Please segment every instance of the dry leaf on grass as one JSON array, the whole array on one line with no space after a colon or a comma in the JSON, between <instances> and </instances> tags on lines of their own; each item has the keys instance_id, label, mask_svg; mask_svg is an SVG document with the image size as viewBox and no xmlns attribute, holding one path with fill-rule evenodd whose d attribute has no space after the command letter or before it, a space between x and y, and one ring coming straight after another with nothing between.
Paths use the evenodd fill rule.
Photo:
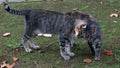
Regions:
<instances>
[{"instance_id":1,"label":"dry leaf on grass","mask_svg":"<svg viewBox=\"0 0 120 68\"><path fill-rule=\"evenodd\" d=\"M74 8L71 10L76 11L78 10L78 8Z\"/></svg>"},{"instance_id":2,"label":"dry leaf on grass","mask_svg":"<svg viewBox=\"0 0 120 68\"><path fill-rule=\"evenodd\" d=\"M24 2L28 2L28 0L24 0Z\"/></svg>"},{"instance_id":3,"label":"dry leaf on grass","mask_svg":"<svg viewBox=\"0 0 120 68\"><path fill-rule=\"evenodd\" d=\"M1 5L5 3L8 3L6 2L0 2L0 6Z\"/></svg>"},{"instance_id":4,"label":"dry leaf on grass","mask_svg":"<svg viewBox=\"0 0 120 68\"><path fill-rule=\"evenodd\" d=\"M93 61L91 59L87 58L82 61L85 63L91 63Z\"/></svg>"},{"instance_id":5,"label":"dry leaf on grass","mask_svg":"<svg viewBox=\"0 0 120 68\"><path fill-rule=\"evenodd\" d=\"M11 64L9 64L5 61L4 60L0 66L0 68L14 68L16 60L17 62L18 60L18 58L17 57L13 57L13 63Z\"/></svg>"},{"instance_id":6,"label":"dry leaf on grass","mask_svg":"<svg viewBox=\"0 0 120 68\"><path fill-rule=\"evenodd\" d=\"M37 51L40 53L44 53L46 51L42 50Z\"/></svg>"},{"instance_id":7,"label":"dry leaf on grass","mask_svg":"<svg viewBox=\"0 0 120 68\"><path fill-rule=\"evenodd\" d=\"M119 15L117 13L113 13L109 15L111 16L109 17L114 17L118 18Z\"/></svg>"},{"instance_id":8,"label":"dry leaf on grass","mask_svg":"<svg viewBox=\"0 0 120 68\"><path fill-rule=\"evenodd\" d=\"M64 0L45 0L48 1L66 1Z\"/></svg>"},{"instance_id":9,"label":"dry leaf on grass","mask_svg":"<svg viewBox=\"0 0 120 68\"><path fill-rule=\"evenodd\" d=\"M4 4L2 3L4 2L0 2L0 5Z\"/></svg>"},{"instance_id":10,"label":"dry leaf on grass","mask_svg":"<svg viewBox=\"0 0 120 68\"><path fill-rule=\"evenodd\" d=\"M13 57L13 62L19 61L18 60L18 58L17 57Z\"/></svg>"},{"instance_id":11,"label":"dry leaf on grass","mask_svg":"<svg viewBox=\"0 0 120 68\"><path fill-rule=\"evenodd\" d=\"M105 50L105 54L109 56L113 55L113 52L109 50Z\"/></svg>"},{"instance_id":12,"label":"dry leaf on grass","mask_svg":"<svg viewBox=\"0 0 120 68\"><path fill-rule=\"evenodd\" d=\"M3 35L1 36L6 37L10 36L11 33L9 32L4 33Z\"/></svg>"},{"instance_id":13,"label":"dry leaf on grass","mask_svg":"<svg viewBox=\"0 0 120 68\"><path fill-rule=\"evenodd\" d=\"M3 68L14 68L15 64L16 63L10 64L12 65L9 64L5 61L3 61L0 67Z\"/></svg>"}]
</instances>

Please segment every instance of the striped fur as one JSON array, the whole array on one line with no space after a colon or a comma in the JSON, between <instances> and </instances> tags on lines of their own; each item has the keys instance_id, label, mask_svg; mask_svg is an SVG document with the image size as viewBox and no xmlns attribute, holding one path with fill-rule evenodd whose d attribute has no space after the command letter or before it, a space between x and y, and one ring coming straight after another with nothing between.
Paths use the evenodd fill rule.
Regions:
<instances>
[{"instance_id":1,"label":"striped fur","mask_svg":"<svg viewBox=\"0 0 120 68\"><path fill-rule=\"evenodd\" d=\"M78 12L68 13L64 14L53 11L46 10L42 9L28 10L18 10L10 9L10 7L5 2L4 6L5 10L11 14L22 15L25 17L25 29L23 39L23 45L26 52L30 52L33 50L30 48L37 49L40 47L36 45L35 44L33 41L33 37L37 35L38 33L42 33L55 34L59 36L60 48L60 53L62 57L66 60L69 60L74 54L75 53L71 52L71 46L75 44L73 40L74 36L85 38L88 42L92 51L95 55L95 59L98 60L100 59L101 40L101 35L100 29L98 24L92 16L91 18L91 15L84 13Z\"/></svg>"}]
</instances>

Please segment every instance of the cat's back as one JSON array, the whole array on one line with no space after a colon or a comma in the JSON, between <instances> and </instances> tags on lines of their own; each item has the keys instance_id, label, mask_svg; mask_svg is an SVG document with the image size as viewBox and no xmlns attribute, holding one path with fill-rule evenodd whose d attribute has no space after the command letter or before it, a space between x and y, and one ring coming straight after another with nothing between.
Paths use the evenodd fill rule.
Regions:
<instances>
[{"instance_id":1,"label":"cat's back","mask_svg":"<svg viewBox=\"0 0 120 68\"><path fill-rule=\"evenodd\" d=\"M29 10L31 11L27 14L32 15L39 16L40 15L47 16L51 15L49 16L56 15L63 16L64 14L59 12L53 11L42 9L31 9L33 10Z\"/></svg>"}]
</instances>

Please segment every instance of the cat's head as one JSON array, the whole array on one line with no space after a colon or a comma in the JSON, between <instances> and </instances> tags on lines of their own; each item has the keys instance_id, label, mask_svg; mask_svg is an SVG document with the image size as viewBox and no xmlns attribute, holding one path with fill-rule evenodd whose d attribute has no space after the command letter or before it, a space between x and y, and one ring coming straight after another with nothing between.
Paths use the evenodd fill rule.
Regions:
<instances>
[{"instance_id":1,"label":"cat's head","mask_svg":"<svg viewBox=\"0 0 120 68\"><path fill-rule=\"evenodd\" d=\"M76 11L74 12L70 12L66 14L69 16L70 16L75 19L75 26L74 31L76 36L79 37L80 37L82 31L86 29L88 26L89 21L94 20L94 18L90 15L86 13Z\"/></svg>"}]
</instances>

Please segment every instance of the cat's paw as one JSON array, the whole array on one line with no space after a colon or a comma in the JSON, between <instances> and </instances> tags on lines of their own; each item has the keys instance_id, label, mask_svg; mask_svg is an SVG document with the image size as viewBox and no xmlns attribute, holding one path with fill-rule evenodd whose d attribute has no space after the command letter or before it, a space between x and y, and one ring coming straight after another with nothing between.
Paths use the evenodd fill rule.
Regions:
<instances>
[{"instance_id":1,"label":"cat's paw","mask_svg":"<svg viewBox=\"0 0 120 68\"><path fill-rule=\"evenodd\" d=\"M32 49L28 48L27 48L24 50L28 53L31 53L32 51Z\"/></svg>"},{"instance_id":2,"label":"cat's paw","mask_svg":"<svg viewBox=\"0 0 120 68\"><path fill-rule=\"evenodd\" d=\"M64 56L64 58L63 56L64 60L68 61L69 59L70 61L70 56Z\"/></svg>"},{"instance_id":3,"label":"cat's paw","mask_svg":"<svg viewBox=\"0 0 120 68\"><path fill-rule=\"evenodd\" d=\"M40 49L40 46L36 45L32 46L30 46L34 49Z\"/></svg>"},{"instance_id":4,"label":"cat's paw","mask_svg":"<svg viewBox=\"0 0 120 68\"><path fill-rule=\"evenodd\" d=\"M68 55L71 57L73 57L75 54L72 52L71 51Z\"/></svg>"},{"instance_id":5,"label":"cat's paw","mask_svg":"<svg viewBox=\"0 0 120 68\"><path fill-rule=\"evenodd\" d=\"M100 60L100 57L95 57L95 60Z\"/></svg>"}]
</instances>

